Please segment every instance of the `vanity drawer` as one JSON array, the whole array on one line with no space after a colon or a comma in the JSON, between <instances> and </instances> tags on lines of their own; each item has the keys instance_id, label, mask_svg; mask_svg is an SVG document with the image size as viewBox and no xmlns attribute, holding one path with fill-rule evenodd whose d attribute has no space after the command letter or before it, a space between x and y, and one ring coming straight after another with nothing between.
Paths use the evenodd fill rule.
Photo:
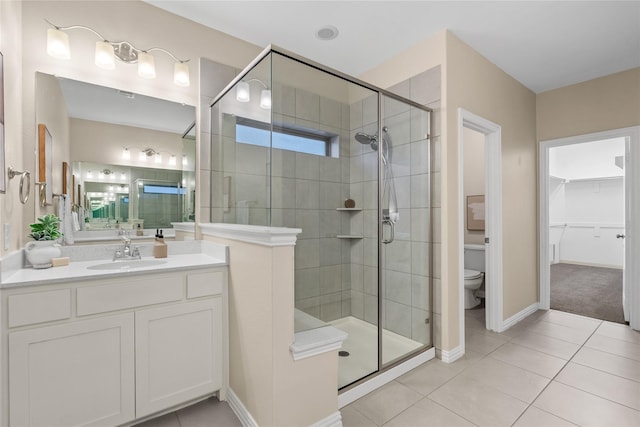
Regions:
<instances>
[{"instance_id":1,"label":"vanity drawer","mask_svg":"<svg viewBox=\"0 0 640 427\"><path fill-rule=\"evenodd\" d=\"M184 275L173 275L161 277L155 277L151 280L132 280L122 283L110 283L103 285L78 288L76 292L77 306L77 315L80 316L106 312L182 300L184 284Z\"/></svg>"},{"instance_id":2,"label":"vanity drawer","mask_svg":"<svg viewBox=\"0 0 640 427\"><path fill-rule=\"evenodd\" d=\"M195 298L207 296L218 295L222 293L224 278L224 271L215 271L217 272L212 272L196 274L189 274L187 280L187 299Z\"/></svg>"},{"instance_id":3,"label":"vanity drawer","mask_svg":"<svg viewBox=\"0 0 640 427\"><path fill-rule=\"evenodd\" d=\"M12 295L8 297L8 324L9 328L21 326L70 318L71 314L71 289L63 289L61 290Z\"/></svg>"}]
</instances>

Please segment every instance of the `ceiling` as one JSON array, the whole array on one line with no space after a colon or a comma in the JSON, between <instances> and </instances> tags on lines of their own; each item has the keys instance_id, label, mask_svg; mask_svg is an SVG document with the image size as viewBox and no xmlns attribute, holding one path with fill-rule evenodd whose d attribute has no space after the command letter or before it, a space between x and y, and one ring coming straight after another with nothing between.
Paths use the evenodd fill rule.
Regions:
<instances>
[{"instance_id":1,"label":"ceiling","mask_svg":"<svg viewBox=\"0 0 640 427\"><path fill-rule=\"evenodd\" d=\"M260 1L144 0L149 3L176 14L262 47L273 44L356 77L442 30L447 29L534 92L538 93L640 66L640 1L350 1ZM332 40L318 40L316 30L331 24L339 30L338 37Z\"/></svg>"}]
</instances>

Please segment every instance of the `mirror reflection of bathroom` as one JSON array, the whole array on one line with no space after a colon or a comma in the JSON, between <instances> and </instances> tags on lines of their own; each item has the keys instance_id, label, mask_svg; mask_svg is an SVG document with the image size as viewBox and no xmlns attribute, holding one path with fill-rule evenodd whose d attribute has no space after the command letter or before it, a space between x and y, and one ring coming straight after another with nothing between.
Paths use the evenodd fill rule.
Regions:
<instances>
[{"instance_id":1,"label":"mirror reflection of bathroom","mask_svg":"<svg viewBox=\"0 0 640 427\"><path fill-rule=\"evenodd\" d=\"M465 215L464 240L464 292L465 326L467 333L474 329L485 329L485 293L486 273L485 250L485 214L486 210L484 201L485 187L485 134L463 127L463 151L464 199L466 204Z\"/></svg>"}]
</instances>

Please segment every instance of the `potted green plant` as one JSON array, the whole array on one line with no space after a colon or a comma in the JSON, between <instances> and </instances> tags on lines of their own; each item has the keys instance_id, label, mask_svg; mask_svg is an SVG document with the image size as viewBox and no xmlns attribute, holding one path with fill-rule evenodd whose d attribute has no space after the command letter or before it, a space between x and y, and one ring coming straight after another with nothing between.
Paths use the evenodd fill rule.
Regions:
<instances>
[{"instance_id":1,"label":"potted green plant","mask_svg":"<svg viewBox=\"0 0 640 427\"><path fill-rule=\"evenodd\" d=\"M53 214L48 214L41 217L37 218L37 222L30 224L31 232L27 235L35 240L26 244L25 248L25 252L28 262L36 269L48 268L51 267L51 259L60 256L61 253L60 246L55 243L64 234L59 230L60 218Z\"/></svg>"}]
</instances>

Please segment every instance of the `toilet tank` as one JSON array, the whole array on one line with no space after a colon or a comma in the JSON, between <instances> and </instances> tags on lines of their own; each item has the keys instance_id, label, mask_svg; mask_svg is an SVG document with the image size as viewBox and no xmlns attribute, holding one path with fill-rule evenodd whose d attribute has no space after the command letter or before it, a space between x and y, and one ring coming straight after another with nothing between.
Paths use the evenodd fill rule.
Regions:
<instances>
[{"instance_id":1,"label":"toilet tank","mask_svg":"<svg viewBox=\"0 0 640 427\"><path fill-rule=\"evenodd\" d=\"M485 272L485 249L484 245L474 244L464 244L464 268L478 271Z\"/></svg>"}]
</instances>

